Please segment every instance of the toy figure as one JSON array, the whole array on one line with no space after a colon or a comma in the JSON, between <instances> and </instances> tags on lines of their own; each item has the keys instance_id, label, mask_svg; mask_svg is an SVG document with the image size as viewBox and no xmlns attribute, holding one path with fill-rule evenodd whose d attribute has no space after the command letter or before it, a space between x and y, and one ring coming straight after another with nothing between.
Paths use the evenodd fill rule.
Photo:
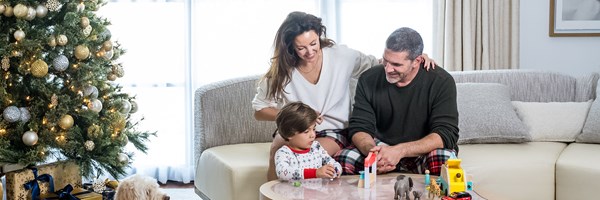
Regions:
<instances>
[{"instance_id":1,"label":"toy figure","mask_svg":"<svg viewBox=\"0 0 600 200\"><path fill-rule=\"evenodd\" d=\"M397 180L394 186L395 190L394 200L395 199L401 198L399 199L405 199L403 198L409 199L409 195L411 190L412 190L413 185L412 178L410 177L405 177L405 175L399 175L397 178Z\"/></svg>"},{"instance_id":2,"label":"toy figure","mask_svg":"<svg viewBox=\"0 0 600 200\"><path fill-rule=\"evenodd\" d=\"M431 198L432 194L435 198L435 196L441 196L441 191L440 187L435 179L431 178L430 180L429 191L428 198Z\"/></svg>"},{"instance_id":3,"label":"toy figure","mask_svg":"<svg viewBox=\"0 0 600 200\"><path fill-rule=\"evenodd\" d=\"M425 170L425 183L424 183L426 186L430 184L430 172L429 170Z\"/></svg>"},{"instance_id":4,"label":"toy figure","mask_svg":"<svg viewBox=\"0 0 600 200\"><path fill-rule=\"evenodd\" d=\"M421 195L422 197L422 192L420 191L414 190L416 191L413 191L414 200L420 200Z\"/></svg>"}]
</instances>

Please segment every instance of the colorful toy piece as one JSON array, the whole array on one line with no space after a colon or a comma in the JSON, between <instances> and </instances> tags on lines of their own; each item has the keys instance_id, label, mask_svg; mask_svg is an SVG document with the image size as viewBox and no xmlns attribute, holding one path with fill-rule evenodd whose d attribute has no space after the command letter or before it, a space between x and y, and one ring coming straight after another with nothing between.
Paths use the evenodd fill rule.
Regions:
<instances>
[{"instance_id":1,"label":"colorful toy piece","mask_svg":"<svg viewBox=\"0 0 600 200\"><path fill-rule=\"evenodd\" d=\"M367 189L372 187L376 181L377 163L376 165L377 159L377 154L373 152L369 152L368 156L365 158L364 165L364 171L361 171L360 180L359 178L358 187L361 188L365 188Z\"/></svg>"},{"instance_id":2,"label":"colorful toy piece","mask_svg":"<svg viewBox=\"0 0 600 200\"><path fill-rule=\"evenodd\" d=\"M429 170L425 170L425 186L428 186L430 183L430 172Z\"/></svg>"},{"instance_id":3,"label":"colorful toy piece","mask_svg":"<svg viewBox=\"0 0 600 200\"><path fill-rule=\"evenodd\" d=\"M464 171L460 165L461 159L454 158L450 158L442 166L440 174L443 194L447 196L448 195L455 192L465 192L468 188L467 182Z\"/></svg>"}]
</instances>

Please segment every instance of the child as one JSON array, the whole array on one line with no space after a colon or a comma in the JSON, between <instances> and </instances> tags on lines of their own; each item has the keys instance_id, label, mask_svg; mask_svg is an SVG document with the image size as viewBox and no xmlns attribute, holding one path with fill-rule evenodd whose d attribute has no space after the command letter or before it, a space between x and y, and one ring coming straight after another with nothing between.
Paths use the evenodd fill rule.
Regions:
<instances>
[{"instance_id":1,"label":"child","mask_svg":"<svg viewBox=\"0 0 600 200\"><path fill-rule=\"evenodd\" d=\"M335 178L341 176L341 165L330 156L328 154L315 138L315 128L318 116L317 112L307 105L300 102L293 102L286 105L281 109L276 118L276 123L279 134L288 142L276 152L275 156L276 174L280 180L296 180L314 178Z\"/></svg>"}]
</instances>

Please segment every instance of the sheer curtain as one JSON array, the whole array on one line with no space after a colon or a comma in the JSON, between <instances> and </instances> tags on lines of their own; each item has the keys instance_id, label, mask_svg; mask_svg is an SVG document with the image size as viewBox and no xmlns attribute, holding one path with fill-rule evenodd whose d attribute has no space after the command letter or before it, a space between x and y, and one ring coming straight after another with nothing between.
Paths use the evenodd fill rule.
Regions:
<instances>
[{"instance_id":1,"label":"sheer curtain","mask_svg":"<svg viewBox=\"0 0 600 200\"><path fill-rule=\"evenodd\" d=\"M290 11L302 11L322 17L328 31L328 36L340 44L344 44L368 54L382 57L385 39L392 31L402 26L408 26L419 31L425 40L425 52L431 52L433 19L432 12L432 0L421 1L403 0L338 0L334 1L322 0L177 0L113 0L99 10L99 14L109 19L112 23L110 29L114 40L120 42L127 52L121 59L126 75L118 81L126 92L136 95L139 111L132 116L144 119L137 129L157 132L157 137L150 139L148 154L137 152L133 161L131 173L139 173L154 177L164 184L169 180L187 183L193 180L194 175L193 134L193 96L195 89L206 84L231 78L265 73L268 69L275 32ZM358 17L355 12L362 13Z\"/></svg>"},{"instance_id":2,"label":"sheer curtain","mask_svg":"<svg viewBox=\"0 0 600 200\"><path fill-rule=\"evenodd\" d=\"M518 68L519 56L519 0L473 0L455 1L437 0L437 21L435 40L437 48L434 55L445 69L457 71L496 69L514 69Z\"/></svg>"}]
</instances>

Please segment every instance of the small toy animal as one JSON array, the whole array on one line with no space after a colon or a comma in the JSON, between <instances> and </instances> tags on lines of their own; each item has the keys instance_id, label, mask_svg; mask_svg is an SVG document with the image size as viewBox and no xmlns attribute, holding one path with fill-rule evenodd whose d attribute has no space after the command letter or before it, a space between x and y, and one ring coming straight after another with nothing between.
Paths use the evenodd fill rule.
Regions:
<instances>
[{"instance_id":1,"label":"small toy animal","mask_svg":"<svg viewBox=\"0 0 600 200\"><path fill-rule=\"evenodd\" d=\"M410 192L412 189L413 185L412 178L408 177L405 177L405 175L399 175L397 178L397 180L394 186L395 190L394 200L395 199L407 199L411 198L409 196Z\"/></svg>"},{"instance_id":2,"label":"small toy animal","mask_svg":"<svg viewBox=\"0 0 600 200\"><path fill-rule=\"evenodd\" d=\"M429 187L429 191L428 198L431 198L431 195L436 196L440 196L441 194L441 189L439 185L438 185L436 180L432 178L431 179Z\"/></svg>"},{"instance_id":3,"label":"small toy animal","mask_svg":"<svg viewBox=\"0 0 600 200\"><path fill-rule=\"evenodd\" d=\"M115 196L115 200L170 200L170 197L162 191L161 191L157 182L154 178L137 174L124 179L117 187Z\"/></svg>"},{"instance_id":4,"label":"small toy animal","mask_svg":"<svg viewBox=\"0 0 600 200\"><path fill-rule=\"evenodd\" d=\"M422 192L420 191L414 190L416 191L411 191L413 192L414 200L420 200L421 195L422 197Z\"/></svg>"}]
</instances>

